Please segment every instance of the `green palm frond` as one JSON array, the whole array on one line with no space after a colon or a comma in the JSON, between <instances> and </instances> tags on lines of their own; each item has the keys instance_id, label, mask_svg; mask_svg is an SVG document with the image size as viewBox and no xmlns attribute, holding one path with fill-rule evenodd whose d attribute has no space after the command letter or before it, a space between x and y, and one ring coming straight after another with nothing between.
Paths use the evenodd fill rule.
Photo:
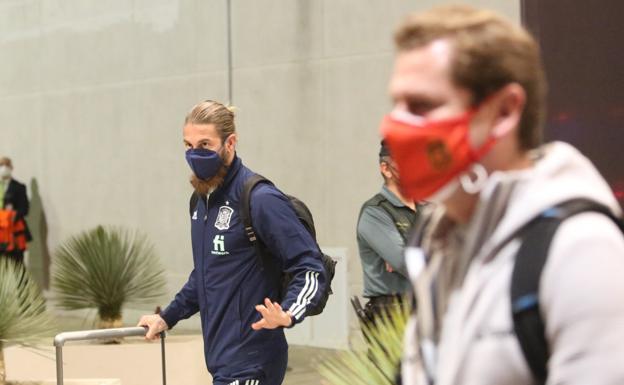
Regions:
<instances>
[{"instance_id":1,"label":"green palm frond","mask_svg":"<svg viewBox=\"0 0 624 385\"><path fill-rule=\"evenodd\" d=\"M56 268L53 274L53 286L57 294L59 306L64 309L71 310L90 308L97 308L101 319L120 318L122 307L126 304L152 304L165 294L166 282L163 269L152 247L145 236L118 228L106 228L99 225L97 228L84 232L70 238L59 246L55 254Z\"/></svg>"},{"instance_id":2,"label":"green palm frond","mask_svg":"<svg viewBox=\"0 0 624 385\"><path fill-rule=\"evenodd\" d=\"M367 349L358 351L350 350L325 360L318 367L319 372L327 384L336 385L394 385L401 357L403 346L403 335L409 315L409 310L407 306L392 306L389 311L378 316L375 324L367 324L362 326L362 331L367 342Z\"/></svg>"},{"instance_id":3,"label":"green palm frond","mask_svg":"<svg viewBox=\"0 0 624 385\"><path fill-rule=\"evenodd\" d=\"M13 344L26 345L33 345L38 338L51 335L54 329L53 321L45 310L45 300L42 295L39 288L22 266L15 263L4 257L0 257L0 346L8 346Z\"/></svg>"}]
</instances>

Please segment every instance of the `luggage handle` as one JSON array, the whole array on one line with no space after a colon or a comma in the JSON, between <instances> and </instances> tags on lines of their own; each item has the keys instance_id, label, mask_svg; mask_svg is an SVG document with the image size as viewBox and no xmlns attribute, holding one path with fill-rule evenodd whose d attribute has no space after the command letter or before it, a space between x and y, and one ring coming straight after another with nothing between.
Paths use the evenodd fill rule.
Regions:
<instances>
[{"instance_id":1,"label":"luggage handle","mask_svg":"<svg viewBox=\"0 0 624 385\"><path fill-rule=\"evenodd\" d=\"M54 339L54 345L56 349L56 363L57 385L63 385L63 370L62 349L65 343L71 341L77 341L98 339L127 337L136 336L145 336L149 328L140 326L141 327L116 328L110 329L88 330L82 331L64 332L56 335ZM160 333L161 344L162 366L163 385L166 385L165 347L165 332Z\"/></svg>"}]
</instances>

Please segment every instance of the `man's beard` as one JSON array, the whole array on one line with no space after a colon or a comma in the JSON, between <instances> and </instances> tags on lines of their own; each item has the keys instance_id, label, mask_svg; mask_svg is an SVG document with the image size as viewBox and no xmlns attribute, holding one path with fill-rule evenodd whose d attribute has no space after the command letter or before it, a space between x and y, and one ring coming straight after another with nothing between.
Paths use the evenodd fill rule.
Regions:
<instances>
[{"instance_id":1,"label":"man's beard","mask_svg":"<svg viewBox=\"0 0 624 385\"><path fill-rule=\"evenodd\" d=\"M223 183L228 171L229 166L222 164L215 176L207 180L200 179L194 174L192 174L190 181L191 184L194 188L197 194L205 196L211 193Z\"/></svg>"}]
</instances>

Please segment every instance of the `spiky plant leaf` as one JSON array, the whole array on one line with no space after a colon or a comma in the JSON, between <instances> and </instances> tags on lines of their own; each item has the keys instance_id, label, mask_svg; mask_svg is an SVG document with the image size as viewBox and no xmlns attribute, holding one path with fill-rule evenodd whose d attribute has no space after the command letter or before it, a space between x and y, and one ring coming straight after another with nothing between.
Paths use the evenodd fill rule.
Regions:
<instances>
[{"instance_id":1,"label":"spiky plant leaf","mask_svg":"<svg viewBox=\"0 0 624 385\"><path fill-rule=\"evenodd\" d=\"M391 306L389 311L378 316L375 324L367 324L362 326L362 331L367 342L367 349L358 351L350 350L322 361L317 369L327 384L336 385L394 385L403 348L403 336L406 324L409 317L409 310L407 306L397 305Z\"/></svg>"},{"instance_id":2,"label":"spiky plant leaf","mask_svg":"<svg viewBox=\"0 0 624 385\"><path fill-rule=\"evenodd\" d=\"M53 274L53 286L57 294L59 307L69 310L96 308L101 319L115 319L121 317L122 307L126 304L152 304L165 294L166 282L163 269L152 247L145 236L119 228L107 228L100 226L79 234L70 238L59 246L55 253L56 268Z\"/></svg>"},{"instance_id":3,"label":"spiky plant leaf","mask_svg":"<svg viewBox=\"0 0 624 385\"><path fill-rule=\"evenodd\" d=\"M5 257L0 257L0 346L7 346L17 344L31 346L40 338L51 335L54 329L54 324L50 316L45 310L45 300L41 294L40 289L30 277L22 265L19 265Z\"/></svg>"}]
</instances>

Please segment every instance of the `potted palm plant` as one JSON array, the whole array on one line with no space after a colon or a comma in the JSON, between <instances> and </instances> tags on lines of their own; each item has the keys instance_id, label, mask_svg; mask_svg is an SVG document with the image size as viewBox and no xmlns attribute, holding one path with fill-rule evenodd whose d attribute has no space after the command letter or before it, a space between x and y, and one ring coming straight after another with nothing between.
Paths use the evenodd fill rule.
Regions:
<instances>
[{"instance_id":1,"label":"potted palm plant","mask_svg":"<svg viewBox=\"0 0 624 385\"><path fill-rule=\"evenodd\" d=\"M151 245L145 236L119 228L99 226L93 229L83 232L64 241L57 249L54 256L55 264L52 281L59 307L66 310L89 309L97 309L99 328L121 327L122 323L122 310L125 304L153 304L165 293L166 283L163 269Z\"/></svg>"},{"instance_id":2,"label":"potted palm plant","mask_svg":"<svg viewBox=\"0 0 624 385\"><path fill-rule=\"evenodd\" d=\"M350 350L321 362L318 369L326 384L337 385L392 385L396 383L403 347L403 339L405 328L409 315L409 310L407 306L396 305L387 312L380 314L375 320L374 324L368 323L362 324L362 332L367 343L367 349L355 350Z\"/></svg>"},{"instance_id":3,"label":"potted palm plant","mask_svg":"<svg viewBox=\"0 0 624 385\"><path fill-rule=\"evenodd\" d=\"M38 286L28 275L24 267L13 262L7 258L0 255L0 385L4 385L6 380L6 373L3 352L3 348L12 345L20 345L34 348L37 340L42 337L52 335L54 328L54 324L45 309L45 301Z\"/></svg>"}]
</instances>

